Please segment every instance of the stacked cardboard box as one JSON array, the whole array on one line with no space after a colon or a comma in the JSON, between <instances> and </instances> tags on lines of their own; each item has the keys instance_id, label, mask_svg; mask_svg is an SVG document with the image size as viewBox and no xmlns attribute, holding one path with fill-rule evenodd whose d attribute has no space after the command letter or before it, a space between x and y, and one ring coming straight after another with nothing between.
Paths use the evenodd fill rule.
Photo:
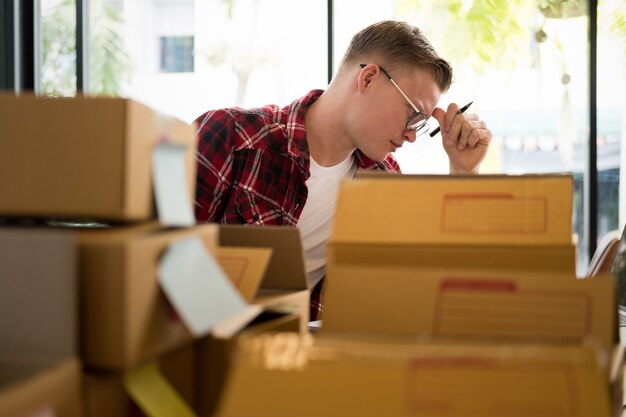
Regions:
<instances>
[{"instance_id":1,"label":"stacked cardboard box","mask_svg":"<svg viewBox=\"0 0 626 417\"><path fill-rule=\"evenodd\" d=\"M52 377L50 400L39 403L41 388L26 396L17 366L23 359L1 350L0 362L3 366L0 405L10 404L6 416L21 416L35 406L50 405L59 417L79 415L89 416L150 414L156 401L172 407L173 415L192 415L198 389L202 391L203 379L196 372L200 360L214 368L215 359L203 352L203 343L218 336L225 341L247 328L285 327L302 332L308 320L308 301L299 236L295 228L283 228L268 235L256 228L242 232L215 225L194 225L192 205L195 188L195 128L158 113L135 101L118 98L50 98L0 96L0 124L6 129L0 140L3 151L0 172L0 224L17 226L2 244L9 247L27 233L33 242L45 241L49 233L63 233L71 238L71 273L57 272L58 279L72 280L71 303L54 291L44 295L68 309L74 308L65 319L70 323L77 321L79 348L67 351L48 366L53 375L36 381L36 387L47 387ZM47 287L41 284L42 274L31 273L23 283L11 268L3 277L3 297L10 299L19 284L29 285L30 295L37 298ZM12 319L25 304L5 303L0 342L17 340ZM37 325L23 334L58 332L48 315L40 314ZM42 268L56 270L20 245L19 259L28 259ZM76 389L84 379L84 401ZM281 270L282 255L290 267ZM269 316L274 324L258 324ZM0 268L12 265L3 259ZM75 400L69 405L63 402L68 398ZM154 397L155 389L164 394Z\"/></svg>"},{"instance_id":2,"label":"stacked cardboard box","mask_svg":"<svg viewBox=\"0 0 626 417\"><path fill-rule=\"evenodd\" d=\"M253 415L263 416L424 415L432 416L571 415L617 416L621 414L623 349L616 341L615 287L609 276L577 281L571 229L572 180L569 175L521 176L384 176L368 175L342 185L330 245L322 331L313 339L263 335L242 340L217 416L226 417Z\"/></svg>"},{"instance_id":3,"label":"stacked cardboard box","mask_svg":"<svg viewBox=\"0 0 626 417\"><path fill-rule=\"evenodd\" d=\"M50 412L59 417L81 417L81 371L77 353L77 280L75 243L72 234L51 230L43 231L0 229L0 415L10 417L33 415L38 412Z\"/></svg>"}]
</instances>

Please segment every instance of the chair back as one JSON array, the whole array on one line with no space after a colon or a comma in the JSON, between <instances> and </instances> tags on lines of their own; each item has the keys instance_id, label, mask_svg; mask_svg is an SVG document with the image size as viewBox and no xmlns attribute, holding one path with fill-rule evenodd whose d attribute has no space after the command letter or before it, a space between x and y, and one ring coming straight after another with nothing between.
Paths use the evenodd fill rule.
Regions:
<instances>
[{"instance_id":1,"label":"chair back","mask_svg":"<svg viewBox=\"0 0 626 417\"><path fill-rule=\"evenodd\" d=\"M620 242L621 232L620 230L611 230L604 235L600 241L588 266L586 278L590 278L599 274L609 274L611 271L611 267L617 251Z\"/></svg>"}]
</instances>

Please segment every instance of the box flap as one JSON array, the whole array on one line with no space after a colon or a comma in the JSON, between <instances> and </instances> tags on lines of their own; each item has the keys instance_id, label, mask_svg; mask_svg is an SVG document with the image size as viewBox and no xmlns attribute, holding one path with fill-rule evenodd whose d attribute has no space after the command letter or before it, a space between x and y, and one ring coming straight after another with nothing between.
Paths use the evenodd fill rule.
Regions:
<instances>
[{"instance_id":1,"label":"box flap","mask_svg":"<svg viewBox=\"0 0 626 417\"><path fill-rule=\"evenodd\" d=\"M516 341L559 342L580 343L584 340L590 340L603 348L607 355L614 343L615 299L614 283L607 275L588 280L556 279L547 273L514 271L434 269L385 268L369 265L338 266L328 273L325 297L325 308L321 333L411 335L427 335L441 338L462 337L472 340L489 339Z\"/></svg>"},{"instance_id":2,"label":"box flap","mask_svg":"<svg viewBox=\"0 0 626 417\"><path fill-rule=\"evenodd\" d=\"M296 227L284 226L259 226L237 225L220 226L220 233L219 242L221 246L267 247L272 249L272 255L265 278L261 284L261 288L268 289L301 290L307 288L307 283L304 265L302 247L299 232Z\"/></svg>"},{"instance_id":3,"label":"box flap","mask_svg":"<svg viewBox=\"0 0 626 417\"><path fill-rule=\"evenodd\" d=\"M328 270L332 270L335 264L353 264L387 266L391 267L402 266L416 268L455 268L504 270L509 269L518 270L552 272L554 278L564 277L570 280L576 273L576 246L570 245L526 246L502 245L458 245L394 244L355 244L331 245L328 251Z\"/></svg>"},{"instance_id":4,"label":"box flap","mask_svg":"<svg viewBox=\"0 0 626 417\"><path fill-rule=\"evenodd\" d=\"M217 413L218 417L230 417L252 415L259 417L370 416L412 416L447 417L466 416L499 417L504 415L539 416L591 415L602 417L610 416L607 384L597 365L593 351L579 346L572 346L418 343L414 341L332 339L305 337L284 333L273 335L264 335L242 339L236 352Z\"/></svg>"},{"instance_id":5,"label":"box flap","mask_svg":"<svg viewBox=\"0 0 626 417\"><path fill-rule=\"evenodd\" d=\"M218 247L214 249L213 253L219 264L222 269L247 302L251 303L258 291L269 264L273 249L266 248Z\"/></svg>"},{"instance_id":6,"label":"box flap","mask_svg":"<svg viewBox=\"0 0 626 417\"><path fill-rule=\"evenodd\" d=\"M456 244L475 245L494 244L531 245L567 245L572 243L572 229L571 220L572 210L573 180L570 175L487 175L459 176L385 175L358 178L341 184L331 240L332 244L366 243L435 244Z\"/></svg>"}]
</instances>

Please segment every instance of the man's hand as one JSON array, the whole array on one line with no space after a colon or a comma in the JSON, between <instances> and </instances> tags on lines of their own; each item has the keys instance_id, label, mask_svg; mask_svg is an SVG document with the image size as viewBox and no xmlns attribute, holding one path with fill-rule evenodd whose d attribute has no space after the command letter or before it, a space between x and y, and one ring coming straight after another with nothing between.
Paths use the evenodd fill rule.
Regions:
<instances>
[{"instance_id":1,"label":"man's hand","mask_svg":"<svg viewBox=\"0 0 626 417\"><path fill-rule=\"evenodd\" d=\"M459 107L455 102L448 106L447 112L438 107L434 109L433 115L437 120L440 126L444 149L449 157L451 174L466 173L478 173L479 167L485 156L492 137L491 131L486 127L486 123L479 119L478 115L469 113L458 113Z\"/></svg>"}]
</instances>

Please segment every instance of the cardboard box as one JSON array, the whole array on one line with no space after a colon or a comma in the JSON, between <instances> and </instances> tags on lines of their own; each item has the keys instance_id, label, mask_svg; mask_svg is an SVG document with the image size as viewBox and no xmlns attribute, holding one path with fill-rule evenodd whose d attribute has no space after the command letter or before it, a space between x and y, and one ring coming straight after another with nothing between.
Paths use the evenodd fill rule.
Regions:
<instances>
[{"instance_id":1,"label":"cardboard box","mask_svg":"<svg viewBox=\"0 0 626 417\"><path fill-rule=\"evenodd\" d=\"M190 202L193 201L195 185L195 131L188 124L157 113L145 106L129 99L80 97L72 98L42 98L27 96L0 95L0 126L4 126L0 139L0 216L85 218L124 221L143 221L154 218L152 176L152 150L157 143L165 141L186 146L186 167Z\"/></svg>"},{"instance_id":2,"label":"cardboard box","mask_svg":"<svg viewBox=\"0 0 626 417\"><path fill-rule=\"evenodd\" d=\"M480 176L393 176L366 175L354 181L346 181L341 186L334 226L329 244L322 332L332 332L514 337L564 337L563 330L548 332L539 329L541 319L528 314L523 321L533 326L522 332L499 311L509 302L524 303L523 291L548 292L564 299L567 291L595 292L594 283L575 283L575 248L572 243L571 222L572 179L569 175ZM478 328L444 325L440 321L443 296L453 292L453 285L470 287L473 297L495 297L493 302L475 303L487 316ZM614 318L611 314L608 319L593 327L600 332L606 349L610 348L612 341L607 335L613 331ZM568 336L584 337L585 324L581 322ZM550 295L542 300L557 313L557 306L550 303ZM594 296L594 308L608 305ZM601 291L609 297L612 290L608 282ZM468 319L476 317L471 310L460 314ZM487 321L499 318L496 324Z\"/></svg>"},{"instance_id":3,"label":"cardboard box","mask_svg":"<svg viewBox=\"0 0 626 417\"><path fill-rule=\"evenodd\" d=\"M297 228L284 226L246 226L230 225L220 227L219 236L219 246L215 252L216 257L231 280L249 303L262 306L264 311L272 311L287 314L294 313L303 318L301 331L306 333L309 314L309 297L300 236ZM267 259L268 255L267 249L271 249L271 257Z\"/></svg>"},{"instance_id":4,"label":"cardboard box","mask_svg":"<svg viewBox=\"0 0 626 417\"><path fill-rule=\"evenodd\" d=\"M237 336L229 338L219 338L211 336L202 339L197 343L198 359L198 387L196 409L199 417L212 417L223 392L226 379L233 365L233 351L237 341L242 335L253 335L267 333L288 332L303 335L302 328L302 322L306 327L306 318L293 314L284 315L279 313L261 315L256 321L252 323Z\"/></svg>"},{"instance_id":5,"label":"cardboard box","mask_svg":"<svg viewBox=\"0 0 626 417\"><path fill-rule=\"evenodd\" d=\"M219 331L203 339L198 343L199 365L199 374L197 411L201 417L212 416L222 391L224 381L231 363L230 354L235 341L240 334L287 331L305 334L308 330L310 293L308 291L299 231L295 227L249 226L229 226L220 226L219 239L220 246L214 250L215 256L225 272L249 304L261 307L262 313L244 328L233 334L220 334Z\"/></svg>"},{"instance_id":6,"label":"cardboard box","mask_svg":"<svg viewBox=\"0 0 626 417\"><path fill-rule=\"evenodd\" d=\"M107 417L111 416L122 417L136 417L145 415L141 410L140 406L136 404L125 390L122 373L98 372L87 372L85 376L83 417ZM195 401L196 377L197 367L195 345L189 345L164 354L158 361L158 366L165 379L182 399L192 408Z\"/></svg>"},{"instance_id":7,"label":"cardboard box","mask_svg":"<svg viewBox=\"0 0 626 417\"><path fill-rule=\"evenodd\" d=\"M40 228L0 228L0 358L18 352L23 355L56 355L62 357L71 357L77 353L77 292L77 251L75 238L70 232Z\"/></svg>"},{"instance_id":8,"label":"cardboard box","mask_svg":"<svg viewBox=\"0 0 626 417\"><path fill-rule=\"evenodd\" d=\"M474 271L445 269L416 271L406 268L390 269L366 265L358 267L352 266L337 271L339 278L328 283L323 324L320 334L358 334L423 336L441 338L464 338L468 340L493 340L528 343L568 343L577 344L592 340L608 355L615 343L616 323L615 284L609 276L601 276L588 280L555 280L548 274L524 274L513 271L483 271L479 275Z\"/></svg>"},{"instance_id":9,"label":"cardboard box","mask_svg":"<svg viewBox=\"0 0 626 417\"><path fill-rule=\"evenodd\" d=\"M141 361L155 357L190 342L194 337L175 313L162 291L157 280L157 267L161 256L170 243L178 239L200 237L209 250L217 244L217 225L205 225L182 229L161 229L153 225L78 231L80 250L81 297L81 351L86 367L119 371L132 368Z\"/></svg>"},{"instance_id":10,"label":"cardboard box","mask_svg":"<svg viewBox=\"0 0 626 417\"><path fill-rule=\"evenodd\" d=\"M572 199L573 179L567 175L530 175L516 176L498 175L464 176L362 175L357 180L344 182L341 186L333 229L328 251L328 275L332 281L333 267L341 263L401 264L413 267L489 268L502 269L544 270L571 275L575 273L575 247L572 243Z\"/></svg>"},{"instance_id":11,"label":"cardboard box","mask_svg":"<svg viewBox=\"0 0 626 417\"><path fill-rule=\"evenodd\" d=\"M500 417L504 415L527 416L611 416L608 382L598 366L595 352L589 347L545 344L511 345L504 344L424 343L403 339L335 339L292 336L281 334L259 336L242 340L233 362L233 366L216 416L223 417L340 416L428 416L432 417L463 416Z\"/></svg>"},{"instance_id":12,"label":"cardboard box","mask_svg":"<svg viewBox=\"0 0 626 417\"><path fill-rule=\"evenodd\" d=\"M38 228L0 228L0 417L23 417L45 412L53 413L58 417L81 417L81 375L79 362L76 356L77 336L77 250L74 236L68 232Z\"/></svg>"},{"instance_id":13,"label":"cardboard box","mask_svg":"<svg viewBox=\"0 0 626 417\"><path fill-rule=\"evenodd\" d=\"M81 373L79 361L75 359L62 359L51 357L38 357L32 356L26 357L22 355L17 357L0 357L0 415L4 417L25 417L45 412L53 413L55 417L81 417Z\"/></svg>"}]
</instances>

